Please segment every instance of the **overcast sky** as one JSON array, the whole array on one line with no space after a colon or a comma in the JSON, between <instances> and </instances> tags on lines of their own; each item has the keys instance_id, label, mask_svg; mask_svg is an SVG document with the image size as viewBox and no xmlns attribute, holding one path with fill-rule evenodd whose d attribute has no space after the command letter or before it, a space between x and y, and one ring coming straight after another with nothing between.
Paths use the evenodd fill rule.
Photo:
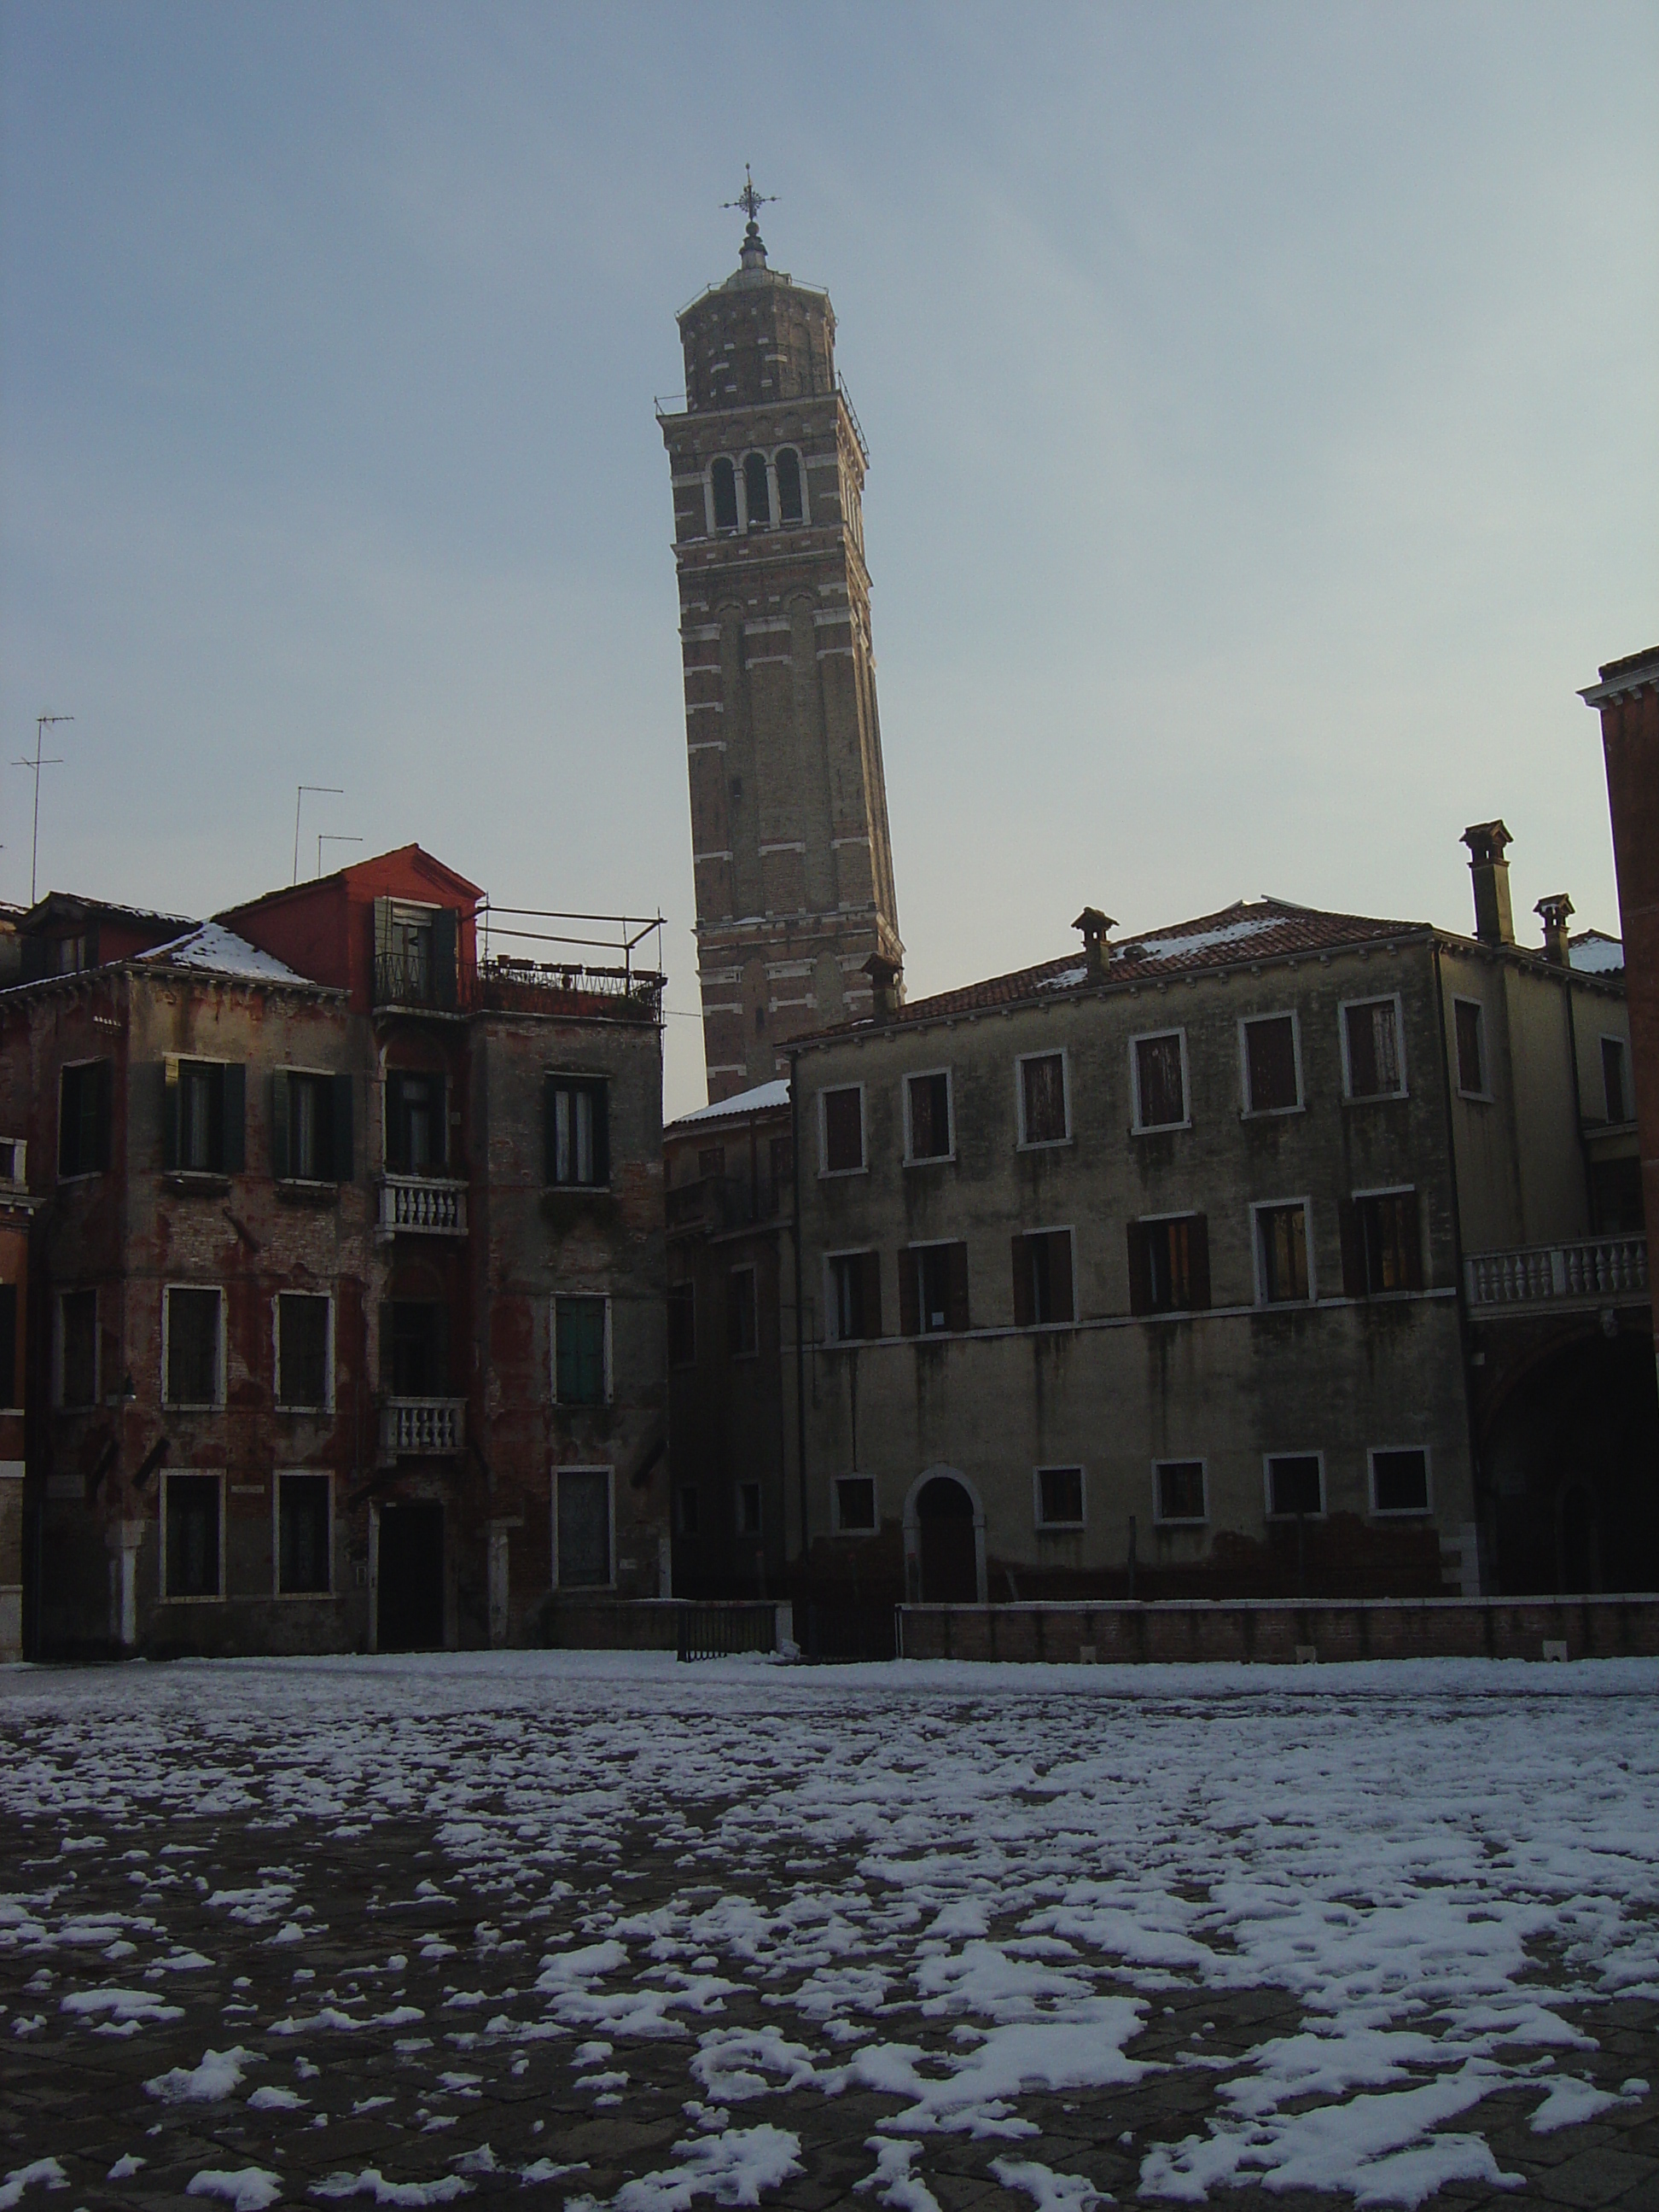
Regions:
<instances>
[{"instance_id":1,"label":"overcast sky","mask_svg":"<svg viewBox=\"0 0 1659 2212\"><path fill-rule=\"evenodd\" d=\"M297 782L343 785L307 823L365 842L325 848L325 864L416 839L510 903L665 911L671 1112L703 1098L669 483L653 398L682 386L674 311L734 265L742 219L723 210L753 162L773 264L832 292L842 367L873 453L865 514L898 896L913 995L1066 951L1085 901L1142 930L1255 894L1468 927L1464 824L1504 816L1523 938L1540 894L1568 889L1585 924L1618 927L1596 722L1574 696L1603 662L1658 640L1659 13L1651 4L915 6L100 5L0 4L0 705L6 763L32 749L37 713L69 712L43 791L40 882L200 913L289 878ZM27 896L30 776L0 769L0 896Z\"/></svg>"}]
</instances>

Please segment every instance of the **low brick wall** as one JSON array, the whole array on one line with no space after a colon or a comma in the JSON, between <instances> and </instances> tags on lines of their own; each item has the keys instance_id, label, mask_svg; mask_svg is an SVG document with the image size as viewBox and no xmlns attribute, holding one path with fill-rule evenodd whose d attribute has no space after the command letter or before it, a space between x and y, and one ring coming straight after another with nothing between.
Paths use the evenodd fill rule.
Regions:
<instances>
[{"instance_id":1,"label":"low brick wall","mask_svg":"<svg viewBox=\"0 0 1659 2212\"><path fill-rule=\"evenodd\" d=\"M543 1641L552 1649L677 1650L680 1616L687 1601L671 1600L553 1600L542 1613ZM792 1609L787 1601L749 1601L714 1608L698 1606L694 1610L769 1615L769 1648L781 1650L792 1640Z\"/></svg>"},{"instance_id":2,"label":"low brick wall","mask_svg":"<svg viewBox=\"0 0 1659 2212\"><path fill-rule=\"evenodd\" d=\"M905 1657L1060 1662L1248 1662L1261 1663L1450 1656L1528 1659L1659 1656L1659 1594L1580 1597L1392 1599L1336 1601L1256 1600L908 1606L900 1608L901 1650Z\"/></svg>"}]
</instances>

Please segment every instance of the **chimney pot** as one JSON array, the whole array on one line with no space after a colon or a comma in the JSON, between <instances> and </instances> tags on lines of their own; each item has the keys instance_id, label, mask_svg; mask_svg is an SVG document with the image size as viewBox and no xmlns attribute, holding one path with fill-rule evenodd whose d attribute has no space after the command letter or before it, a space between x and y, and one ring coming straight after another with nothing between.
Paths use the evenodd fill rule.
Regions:
<instances>
[{"instance_id":1,"label":"chimney pot","mask_svg":"<svg viewBox=\"0 0 1659 2212\"><path fill-rule=\"evenodd\" d=\"M863 963L861 971L870 978L872 1004L872 1019L878 1026L890 1022L896 1016L902 996L902 964L877 951Z\"/></svg>"},{"instance_id":2,"label":"chimney pot","mask_svg":"<svg viewBox=\"0 0 1659 2212\"><path fill-rule=\"evenodd\" d=\"M1542 918L1545 957L1553 964L1565 968L1571 965L1568 929L1569 920L1574 910L1570 896L1563 893L1546 896L1536 902L1534 911Z\"/></svg>"},{"instance_id":3,"label":"chimney pot","mask_svg":"<svg viewBox=\"0 0 1659 2212\"><path fill-rule=\"evenodd\" d=\"M1468 847L1475 907L1475 934L1480 942L1492 945L1512 945L1516 943L1505 849L1513 840L1500 819L1467 827L1461 840Z\"/></svg>"},{"instance_id":4,"label":"chimney pot","mask_svg":"<svg viewBox=\"0 0 1659 2212\"><path fill-rule=\"evenodd\" d=\"M1110 956L1109 933L1116 925L1115 921L1094 907L1085 906L1071 927L1082 933L1088 977L1091 981L1104 981Z\"/></svg>"}]
</instances>

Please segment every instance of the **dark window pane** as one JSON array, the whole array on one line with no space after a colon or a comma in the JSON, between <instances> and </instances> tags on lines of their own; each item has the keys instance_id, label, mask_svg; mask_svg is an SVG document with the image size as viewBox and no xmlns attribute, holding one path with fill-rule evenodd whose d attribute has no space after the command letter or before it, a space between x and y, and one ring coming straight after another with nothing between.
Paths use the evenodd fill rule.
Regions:
<instances>
[{"instance_id":1,"label":"dark window pane","mask_svg":"<svg viewBox=\"0 0 1659 2212\"><path fill-rule=\"evenodd\" d=\"M1164 1521L1201 1521L1206 1518L1203 1464L1200 1461L1160 1462L1156 1469L1158 1517Z\"/></svg>"},{"instance_id":2,"label":"dark window pane","mask_svg":"<svg viewBox=\"0 0 1659 2212\"><path fill-rule=\"evenodd\" d=\"M556 1302L556 1397L562 1404L593 1407L605 1402L605 1300L601 1297L559 1297Z\"/></svg>"},{"instance_id":3,"label":"dark window pane","mask_svg":"<svg viewBox=\"0 0 1659 2212\"><path fill-rule=\"evenodd\" d=\"M217 1403L219 1393L221 1296L217 1289L174 1289L167 1290L167 1402L179 1406L211 1406Z\"/></svg>"},{"instance_id":4,"label":"dark window pane","mask_svg":"<svg viewBox=\"0 0 1659 2212\"><path fill-rule=\"evenodd\" d=\"M1423 1449L1378 1450L1372 1455L1376 1510L1379 1512L1425 1512L1428 1509L1428 1480L1427 1455Z\"/></svg>"},{"instance_id":5,"label":"dark window pane","mask_svg":"<svg viewBox=\"0 0 1659 2212\"><path fill-rule=\"evenodd\" d=\"M683 1537L692 1538L699 1533L699 1494L695 1487L688 1486L681 1488L678 1494L678 1532Z\"/></svg>"},{"instance_id":6,"label":"dark window pane","mask_svg":"<svg viewBox=\"0 0 1659 2212\"><path fill-rule=\"evenodd\" d=\"M1293 1020L1288 1014L1246 1023L1246 1045L1250 1110L1255 1112L1281 1110L1298 1104Z\"/></svg>"},{"instance_id":7,"label":"dark window pane","mask_svg":"<svg viewBox=\"0 0 1659 2212\"><path fill-rule=\"evenodd\" d=\"M1396 1007L1391 1000L1345 1009L1348 1053L1350 1095L1356 1098L1395 1095L1401 1088Z\"/></svg>"},{"instance_id":8,"label":"dark window pane","mask_svg":"<svg viewBox=\"0 0 1659 2212\"><path fill-rule=\"evenodd\" d=\"M331 1587L330 1482L326 1475L289 1475L279 1477L279 1590L283 1594L327 1594Z\"/></svg>"},{"instance_id":9,"label":"dark window pane","mask_svg":"<svg viewBox=\"0 0 1659 2212\"><path fill-rule=\"evenodd\" d=\"M1414 1273L1413 1246L1416 1237L1416 1211L1413 1194L1389 1194L1357 1200L1366 1294L1379 1295L1413 1288Z\"/></svg>"},{"instance_id":10,"label":"dark window pane","mask_svg":"<svg viewBox=\"0 0 1659 2212\"><path fill-rule=\"evenodd\" d=\"M1629 1118L1625 1081L1625 1049L1621 1040L1605 1038L1601 1042L1607 1119L1611 1123L1622 1123Z\"/></svg>"},{"instance_id":11,"label":"dark window pane","mask_svg":"<svg viewBox=\"0 0 1659 2212\"><path fill-rule=\"evenodd\" d=\"M757 1273L751 1267L733 1270L728 1279L728 1346L731 1357L753 1355L757 1350Z\"/></svg>"},{"instance_id":12,"label":"dark window pane","mask_svg":"<svg viewBox=\"0 0 1659 2212\"><path fill-rule=\"evenodd\" d=\"M918 1160L946 1157L951 1150L948 1076L942 1073L910 1078L908 1086L912 1158Z\"/></svg>"},{"instance_id":13,"label":"dark window pane","mask_svg":"<svg viewBox=\"0 0 1659 2212\"><path fill-rule=\"evenodd\" d=\"M95 1402L97 1376L97 1296L95 1291L86 1290L65 1293L61 1301L62 1354L62 1402L66 1407L89 1407Z\"/></svg>"},{"instance_id":14,"label":"dark window pane","mask_svg":"<svg viewBox=\"0 0 1659 2212\"><path fill-rule=\"evenodd\" d=\"M837 1522L840 1529L854 1532L873 1531L877 1524L874 1481L866 1477L839 1478L836 1483Z\"/></svg>"},{"instance_id":15,"label":"dark window pane","mask_svg":"<svg viewBox=\"0 0 1659 2212\"><path fill-rule=\"evenodd\" d=\"M831 1308L830 1318L832 1341L851 1341L864 1339L866 1330L865 1290L867 1254L838 1255L829 1262Z\"/></svg>"},{"instance_id":16,"label":"dark window pane","mask_svg":"<svg viewBox=\"0 0 1659 2212\"><path fill-rule=\"evenodd\" d=\"M793 449L786 447L781 450L776 458L775 466L778 483L780 519L786 523L799 522L803 516L802 490L799 458Z\"/></svg>"},{"instance_id":17,"label":"dark window pane","mask_svg":"<svg viewBox=\"0 0 1659 2212\"><path fill-rule=\"evenodd\" d=\"M1263 1299L1267 1304L1305 1299L1309 1294L1305 1212L1300 1205L1261 1208L1257 1216Z\"/></svg>"},{"instance_id":18,"label":"dark window pane","mask_svg":"<svg viewBox=\"0 0 1659 2212\"><path fill-rule=\"evenodd\" d=\"M1135 1047L1141 1126L1150 1127L1182 1123L1187 1119L1182 1065L1181 1038L1177 1035L1137 1040Z\"/></svg>"},{"instance_id":19,"label":"dark window pane","mask_svg":"<svg viewBox=\"0 0 1659 2212\"><path fill-rule=\"evenodd\" d=\"M335 1179L334 1139L337 1113L335 1079L323 1076L292 1074L289 1078L289 1175L301 1180L329 1181ZM430 1152L430 1121L428 1106L425 1137L427 1152Z\"/></svg>"},{"instance_id":20,"label":"dark window pane","mask_svg":"<svg viewBox=\"0 0 1659 2212\"><path fill-rule=\"evenodd\" d=\"M395 1300L389 1306L392 1395L409 1398L438 1397L447 1394L447 1310L441 1304L428 1301ZM383 1363L387 1349L383 1343Z\"/></svg>"},{"instance_id":21,"label":"dark window pane","mask_svg":"<svg viewBox=\"0 0 1659 2212\"><path fill-rule=\"evenodd\" d=\"M1144 1224L1146 1232L1147 1310L1157 1312L1184 1311L1192 1306L1191 1218L1157 1221Z\"/></svg>"},{"instance_id":22,"label":"dark window pane","mask_svg":"<svg viewBox=\"0 0 1659 2212\"><path fill-rule=\"evenodd\" d=\"M604 1587L611 1582L610 1477L606 1470L559 1470L557 1480L557 1530L558 1580L561 1587Z\"/></svg>"},{"instance_id":23,"label":"dark window pane","mask_svg":"<svg viewBox=\"0 0 1659 2212\"><path fill-rule=\"evenodd\" d=\"M1021 1064L1024 1120L1024 1142L1034 1144L1064 1140L1067 1133L1066 1111L1063 1059L1060 1053L1024 1060Z\"/></svg>"},{"instance_id":24,"label":"dark window pane","mask_svg":"<svg viewBox=\"0 0 1659 2212\"><path fill-rule=\"evenodd\" d=\"M170 1474L165 1477L165 1547L167 1593L169 1598L212 1596L220 1595L220 1483L217 1477Z\"/></svg>"},{"instance_id":25,"label":"dark window pane","mask_svg":"<svg viewBox=\"0 0 1659 2212\"><path fill-rule=\"evenodd\" d=\"M1466 1093L1484 1094L1486 1089L1480 1007L1471 1002L1458 1000L1455 1006L1455 1024L1460 1089Z\"/></svg>"},{"instance_id":26,"label":"dark window pane","mask_svg":"<svg viewBox=\"0 0 1659 2212\"><path fill-rule=\"evenodd\" d=\"M831 1173L862 1168L864 1160L860 1090L855 1086L829 1091L823 1094L825 1167Z\"/></svg>"},{"instance_id":27,"label":"dark window pane","mask_svg":"<svg viewBox=\"0 0 1659 2212\"><path fill-rule=\"evenodd\" d=\"M1269 1461L1270 1513L1275 1516L1291 1516L1298 1513L1316 1514L1321 1510L1320 1463L1316 1455L1291 1455L1275 1457Z\"/></svg>"},{"instance_id":28,"label":"dark window pane","mask_svg":"<svg viewBox=\"0 0 1659 2212\"><path fill-rule=\"evenodd\" d=\"M748 525L750 529L769 526L771 520L769 480L765 457L758 453L751 453L745 457L744 465Z\"/></svg>"},{"instance_id":29,"label":"dark window pane","mask_svg":"<svg viewBox=\"0 0 1659 2212\"><path fill-rule=\"evenodd\" d=\"M61 1075L58 1173L63 1177L101 1171L108 1166L110 1062L99 1061L64 1067Z\"/></svg>"},{"instance_id":30,"label":"dark window pane","mask_svg":"<svg viewBox=\"0 0 1659 2212\"><path fill-rule=\"evenodd\" d=\"M329 1301L325 1296L283 1293L278 1297L278 1402L284 1407L320 1408L326 1405Z\"/></svg>"},{"instance_id":31,"label":"dark window pane","mask_svg":"<svg viewBox=\"0 0 1659 2212\"><path fill-rule=\"evenodd\" d=\"M550 1186L603 1187L609 1182L608 1085L601 1079L586 1079L550 1078L546 1097L546 1178Z\"/></svg>"},{"instance_id":32,"label":"dark window pane","mask_svg":"<svg viewBox=\"0 0 1659 2212\"><path fill-rule=\"evenodd\" d=\"M669 1285L667 1296L668 1331L668 1354L671 1364L682 1366L696 1362L696 1317L694 1285L690 1282Z\"/></svg>"},{"instance_id":33,"label":"dark window pane","mask_svg":"<svg viewBox=\"0 0 1659 2212\"><path fill-rule=\"evenodd\" d=\"M735 531L738 526L738 508L734 465L729 459L717 459L713 465L711 474L714 523L716 530Z\"/></svg>"},{"instance_id":34,"label":"dark window pane","mask_svg":"<svg viewBox=\"0 0 1659 2212\"><path fill-rule=\"evenodd\" d=\"M1042 1525L1081 1525L1083 1519L1083 1478L1080 1468L1047 1468L1038 1471L1039 1500Z\"/></svg>"},{"instance_id":35,"label":"dark window pane","mask_svg":"<svg viewBox=\"0 0 1659 2212\"><path fill-rule=\"evenodd\" d=\"M735 1498L735 1513L737 1533L743 1536L755 1536L762 1534L762 1499L761 1485L757 1482L741 1482L737 1486Z\"/></svg>"}]
</instances>

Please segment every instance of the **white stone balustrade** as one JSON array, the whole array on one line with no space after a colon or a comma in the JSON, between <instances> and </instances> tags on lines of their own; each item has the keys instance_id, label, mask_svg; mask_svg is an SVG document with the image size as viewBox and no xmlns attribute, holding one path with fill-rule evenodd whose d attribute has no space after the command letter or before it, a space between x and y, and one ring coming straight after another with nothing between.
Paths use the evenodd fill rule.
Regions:
<instances>
[{"instance_id":1,"label":"white stone balustrade","mask_svg":"<svg viewBox=\"0 0 1659 2212\"><path fill-rule=\"evenodd\" d=\"M1465 1261L1468 1302L1474 1309L1577 1302L1594 1304L1647 1297L1650 1281L1646 1239L1641 1234L1621 1234L1559 1244L1468 1255Z\"/></svg>"},{"instance_id":2,"label":"white stone balustrade","mask_svg":"<svg viewBox=\"0 0 1659 2212\"><path fill-rule=\"evenodd\" d=\"M466 1184L453 1181L386 1176L380 1185L380 1224L382 1231L464 1237L467 1234Z\"/></svg>"},{"instance_id":3,"label":"white stone balustrade","mask_svg":"<svg viewBox=\"0 0 1659 2212\"><path fill-rule=\"evenodd\" d=\"M384 1461L406 1455L459 1455L465 1447L465 1400L398 1397L381 1401L381 1456Z\"/></svg>"}]
</instances>

